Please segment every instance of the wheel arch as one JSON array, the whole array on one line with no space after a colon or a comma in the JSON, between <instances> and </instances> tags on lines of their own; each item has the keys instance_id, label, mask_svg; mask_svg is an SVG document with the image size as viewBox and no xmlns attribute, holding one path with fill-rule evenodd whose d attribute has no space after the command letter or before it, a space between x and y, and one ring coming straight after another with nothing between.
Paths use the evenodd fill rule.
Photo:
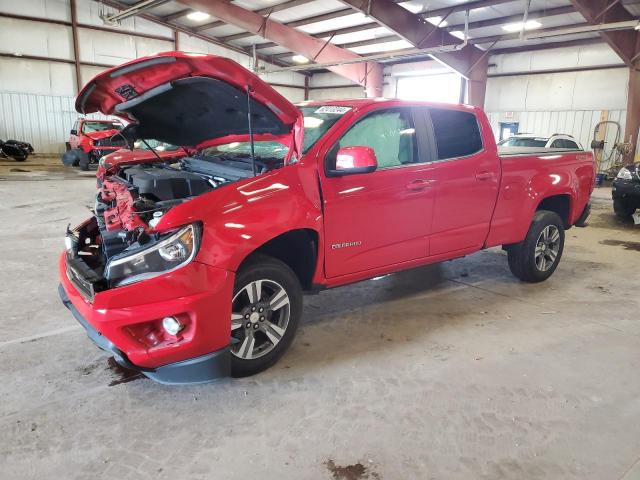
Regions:
<instances>
[{"instance_id":1,"label":"wheel arch","mask_svg":"<svg viewBox=\"0 0 640 480\"><path fill-rule=\"evenodd\" d=\"M557 194L546 196L540 200L535 210L536 211L544 210L551 211L558 214L562 220L565 228L568 229L571 225L570 221L572 202L571 195L565 193L561 194Z\"/></svg>"},{"instance_id":2,"label":"wheel arch","mask_svg":"<svg viewBox=\"0 0 640 480\"><path fill-rule=\"evenodd\" d=\"M301 228L284 232L270 239L246 255L237 268L239 269L254 258L256 254L268 255L281 261L291 268L300 282L303 290L312 290L313 280L316 270L318 255L318 247L319 235L317 231L309 228Z\"/></svg>"}]
</instances>

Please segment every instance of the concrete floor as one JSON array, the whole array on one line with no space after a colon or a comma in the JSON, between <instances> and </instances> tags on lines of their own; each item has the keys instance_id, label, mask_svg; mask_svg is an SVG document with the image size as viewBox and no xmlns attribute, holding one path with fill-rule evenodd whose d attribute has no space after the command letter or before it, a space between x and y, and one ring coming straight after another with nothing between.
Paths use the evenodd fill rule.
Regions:
<instances>
[{"instance_id":1,"label":"concrete floor","mask_svg":"<svg viewBox=\"0 0 640 480\"><path fill-rule=\"evenodd\" d=\"M536 285L519 283L509 273L504 253L495 248L466 258L322 293L306 300L304 321L292 348L274 368L258 376L195 387L165 387L143 378L126 378L109 367L106 356L96 349L58 300L56 263L65 226L85 218L95 188L90 175L59 171L47 175L26 164L18 166L31 172L0 172L0 269L3 286L0 290L0 365L0 477L7 479L63 478L68 479L363 479L640 479L640 358L639 273L640 228L613 218L608 189L597 190L590 228L569 230L562 265L548 282Z\"/></svg>"}]
</instances>

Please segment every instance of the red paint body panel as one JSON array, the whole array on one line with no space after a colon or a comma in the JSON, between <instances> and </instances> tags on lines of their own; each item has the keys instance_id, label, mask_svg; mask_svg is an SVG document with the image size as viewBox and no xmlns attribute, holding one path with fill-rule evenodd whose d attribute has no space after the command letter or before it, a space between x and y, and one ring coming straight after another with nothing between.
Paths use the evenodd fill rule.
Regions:
<instances>
[{"instance_id":1,"label":"red paint body panel","mask_svg":"<svg viewBox=\"0 0 640 480\"><path fill-rule=\"evenodd\" d=\"M294 230L309 230L317 237L317 257L313 284L333 287L392 272L467 255L486 247L523 241L539 203L550 196L566 195L571 209L566 223L571 226L585 208L592 190L595 170L592 155L583 152L499 157L488 121L481 109L459 105L443 105L391 100L360 100L314 103L350 106L351 110L344 114L311 149L296 162L262 175L225 185L173 207L163 215L154 230L166 232L196 221L203 225L200 248L194 260L185 267L140 283L97 292L92 303L84 299L66 277L64 254L60 260L60 279L72 302L95 329L104 334L138 366L155 367L190 358L225 347L230 339L230 309L235 271L250 254L275 237ZM462 110L476 114L483 137L483 150L469 157L402 165L367 173L334 177L325 175L324 157L340 136L369 111L400 106L433 107ZM152 348L139 340L140 332L166 315L185 315L190 323L180 341L162 340ZM152 84L205 67L183 61L154 73L149 80ZM112 110L120 98L89 96L85 108ZM122 192L120 223L128 215L126 195ZM238 71L233 63L229 81L239 81ZM272 95L259 85L255 87L265 99ZM109 84L113 81L102 74L97 81ZM295 123L295 115L284 112ZM243 79L251 79L245 71Z\"/></svg>"},{"instance_id":2,"label":"red paint body panel","mask_svg":"<svg viewBox=\"0 0 640 480\"><path fill-rule=\"evenodd\" d=\"M156 150L157 156L150 150L136 149L132 150L124 149L120 149L103 157L104 162L99 165L96 173L96 177L101 180L108 174L114 174L123 166L135 164L147 164L184 157L187 154L181 149L173 151L160 151Z\"/></svg>"}]
</instances>

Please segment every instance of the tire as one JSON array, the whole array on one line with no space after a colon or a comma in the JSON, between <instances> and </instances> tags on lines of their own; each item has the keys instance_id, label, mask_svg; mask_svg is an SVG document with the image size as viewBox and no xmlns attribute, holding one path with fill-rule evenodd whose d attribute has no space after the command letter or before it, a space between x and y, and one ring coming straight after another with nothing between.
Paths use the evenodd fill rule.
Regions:
<instances>
[{"instance_id":1,"label":"tire","mask_svg":"<svg viewBox=\"0 0 640 480\"><path fill-rule=\"evenodd\" d=\"M287 350L294 338L302 312L303 296L301 286L294 272L285 264L279 260L265 255L257 254L240 269L236 276L232 301L231 340L231 376L236 377L243 377L256 374L272 366Z\"/></svg>"},{"instance_id":2,"label":"tire","mask_svg":"<svg viewBox=\"0 0 640 480\"><path fill-rule=\"evenodd\" d=\"M84 171L88 171L89 170L90 158L88 154L83 151L80 151L78 155L79 158L78 163L80 170Z\"/></svg>"},{"instance_id":3,"label":"tire","mask_svg":"<svg viewBox=\"0 0 640 480\"><path fill-rule=\"evenodd\" d=\"M619 198L613 200L613 208L615 213L618 217L625 218L631 217L636 210L635 206L632 205L623 199Z\"/></svg>"},{"instance_id":4,"label":"tire","mask_svg":"<svg viewBox=\"0 0 640 480\"><path fill-rule=\"evenodd\" d=\"M71 166L75 167L78 166L79 162L79 158L78 151L77 149L73 149L63 153L62 158L62 163L66 166Z\"/></svg>"},{"instance_id":5,"label":"tire","mask_svg":"<svg viewBox=\"0 0 640 480\"><path fill-rule=\"evenodd\" d=\"M543 210L538 210L535 215L525 239L521 242L507 247L508 263L512 274L522 281L533 283L542 282L551 276L559 264L563 251L565 237L564 224L559 215L554 212Z\"/></svg>"}]
</instances>

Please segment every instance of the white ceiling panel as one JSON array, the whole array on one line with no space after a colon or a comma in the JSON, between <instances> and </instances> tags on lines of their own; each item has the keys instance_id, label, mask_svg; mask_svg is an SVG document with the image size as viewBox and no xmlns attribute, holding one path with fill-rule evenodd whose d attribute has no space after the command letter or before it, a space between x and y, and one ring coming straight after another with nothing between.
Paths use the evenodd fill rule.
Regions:
<instances>
[{"instance_id":1,"label":"white ceiling panel","mask_svg":"<svg viewBox=\"0 0 640 480\"><path fill-rule=\"evenodd\" d=\"M400 40L396 41L376 44L352 48L350 50L356 53L361 54L366 54L379 53L402 49L411 48L412 46L410 43L404 40Z\"/></svg>"},{"instance_id":2,"label":"white ceiling panel","mask_svg":"<svg viewBox=\"0 0 640 480\"><path fill-rule=\"evenodd\" d=\"M362 13L355 13L353 14L344 16L299 27L297 28L300 30L311 34L325 32L337 29L360 25L364 23L370 23L372 20Z\"/></svg>"}]
</instances>

